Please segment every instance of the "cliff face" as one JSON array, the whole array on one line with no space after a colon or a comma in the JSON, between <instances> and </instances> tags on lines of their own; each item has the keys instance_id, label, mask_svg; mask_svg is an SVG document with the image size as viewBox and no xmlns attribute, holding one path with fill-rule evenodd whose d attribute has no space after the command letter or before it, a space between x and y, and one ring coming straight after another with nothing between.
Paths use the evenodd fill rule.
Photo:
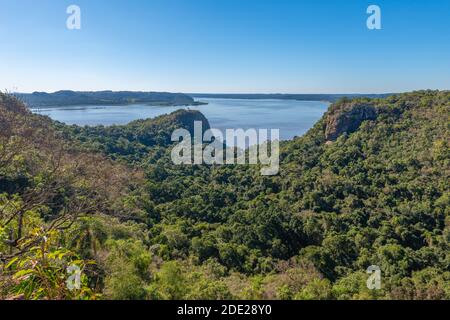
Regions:
<instances>
[{"instance_id":1,"label":"cliff face","mask_svg":"<svg viewBox=\"0 0 450 320\"><path fill-rule=\"evenodd\" d=\"M333 106L326 116L326 123L325 136L328 141L334 141L341 135L344 133L351 133L357 130L363 121L376 119L377 115L376 109L373 105L366 103L358 103L345 102Z\"/></svg>"}]
</instances>

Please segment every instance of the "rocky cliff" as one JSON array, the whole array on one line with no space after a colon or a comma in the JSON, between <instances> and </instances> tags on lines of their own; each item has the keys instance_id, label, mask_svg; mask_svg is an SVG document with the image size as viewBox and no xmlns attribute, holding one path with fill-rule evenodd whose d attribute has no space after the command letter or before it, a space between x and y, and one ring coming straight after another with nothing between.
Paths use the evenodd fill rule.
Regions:
<instances>
[{"instance_id":1,"label":"rocky cliff","mask_svg":"<svg viewBox=\"0 0 450 320\"><path fill-rule=\"evenodd\" d=\"M335 104L325 116L326 125L325 134L327 141L335 141L338 137L344 133L351 133L358 129L362 122L368 120L374 120L377 116L377 112L374 106L370 103L352 102L343 101L343 102Z\"/></svg>"}]
</instances>

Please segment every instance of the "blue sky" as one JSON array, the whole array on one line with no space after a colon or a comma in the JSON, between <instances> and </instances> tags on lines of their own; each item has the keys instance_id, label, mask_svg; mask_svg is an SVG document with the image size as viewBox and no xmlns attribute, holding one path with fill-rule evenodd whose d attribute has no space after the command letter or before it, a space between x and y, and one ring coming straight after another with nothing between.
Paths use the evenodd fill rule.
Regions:
<instances>
[{"instance_id":1,"label":"blue sky","mask_svg":"<svg viewBox=\"0 0 450 320\"><path fill-rule=\"evenodd\" d=\"M80 90L100 90L104 89L187 92L286 93L358 93L400 92L421 89L450 89L450 0L371 0L109 0L0 0L0 89L25 92L67 89ZM68 30L66 26L66 7L74 3L81 8L82 30ZM382 12L382 30L368 30L366 9L371 4L380 5Z\"/></svg>"}]
</instances>

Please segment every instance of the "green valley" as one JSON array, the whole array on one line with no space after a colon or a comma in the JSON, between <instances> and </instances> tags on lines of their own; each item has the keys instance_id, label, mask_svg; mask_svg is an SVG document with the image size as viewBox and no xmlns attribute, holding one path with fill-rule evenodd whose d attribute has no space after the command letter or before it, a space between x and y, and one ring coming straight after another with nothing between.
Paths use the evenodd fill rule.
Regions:
<instances>
[{"instance_id":1,"label":"green valley","mask_svg":"<svg viewBox=\"0 0 450 320\"><path fill-rule=\"evenodd\" d=\"M450 121L450 91L417 91L408 93L371 98L364 97L342 98L334 102L324 116L304 136L281 142L280 173L276 176L261 176L257 165L174 165L170 159L172 130L184 128L192 132L194 121L201 121L207 129L211 125L199 111L182 110L152 119L138 120L122 126L69 126L32 113L16 97L0 94L0 299L339 299L450 299ZM372 265L379 266L382 274L380 290L368 290L366 269ZM69 266L79 267L81 285L74 291L65 286Z\"/></svg>"}]
</instances>

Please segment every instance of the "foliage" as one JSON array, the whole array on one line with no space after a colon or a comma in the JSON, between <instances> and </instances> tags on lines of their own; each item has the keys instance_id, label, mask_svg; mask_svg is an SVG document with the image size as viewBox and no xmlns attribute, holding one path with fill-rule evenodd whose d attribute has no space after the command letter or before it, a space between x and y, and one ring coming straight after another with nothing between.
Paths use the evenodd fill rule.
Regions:
<instances>
[{"instance_id":1,"label":"foliage","mask_svg":"<svg viewBox=\"0 0 450 320\"><path fill-rule=\"evenodd\" d=\"M339 100L305 136L281 143L280 176L263 177L256 166L177 166L170 161L171 131L180 127L192 130L193 120L207 121L200 113L182 111L154 119L140 120L125 126L87 127L67 126L30 113L19 102L8 96L0 95L0 252L3 268L16 258L30 257L48 233L58 232L60 249L75 253L83 261L95 260L95 265L85 264L86 283L92 291L112 299L450 299L450 191L448 187L450 162L449 136L450 92L420 91L377 99L359 98ZM382 290L368 290L366 269L371 265L380 266L382 274ZM2 273L0 294L6 297L14 296L14 275ZM32 289L26 298L86 298L49 290L44 294ZM370 117L359 117L360 105L370 106ZM326 133L331 124L339 134L328 142ZM23 247L30 240L34 245Z\"/></svg>"}]
</instances>

